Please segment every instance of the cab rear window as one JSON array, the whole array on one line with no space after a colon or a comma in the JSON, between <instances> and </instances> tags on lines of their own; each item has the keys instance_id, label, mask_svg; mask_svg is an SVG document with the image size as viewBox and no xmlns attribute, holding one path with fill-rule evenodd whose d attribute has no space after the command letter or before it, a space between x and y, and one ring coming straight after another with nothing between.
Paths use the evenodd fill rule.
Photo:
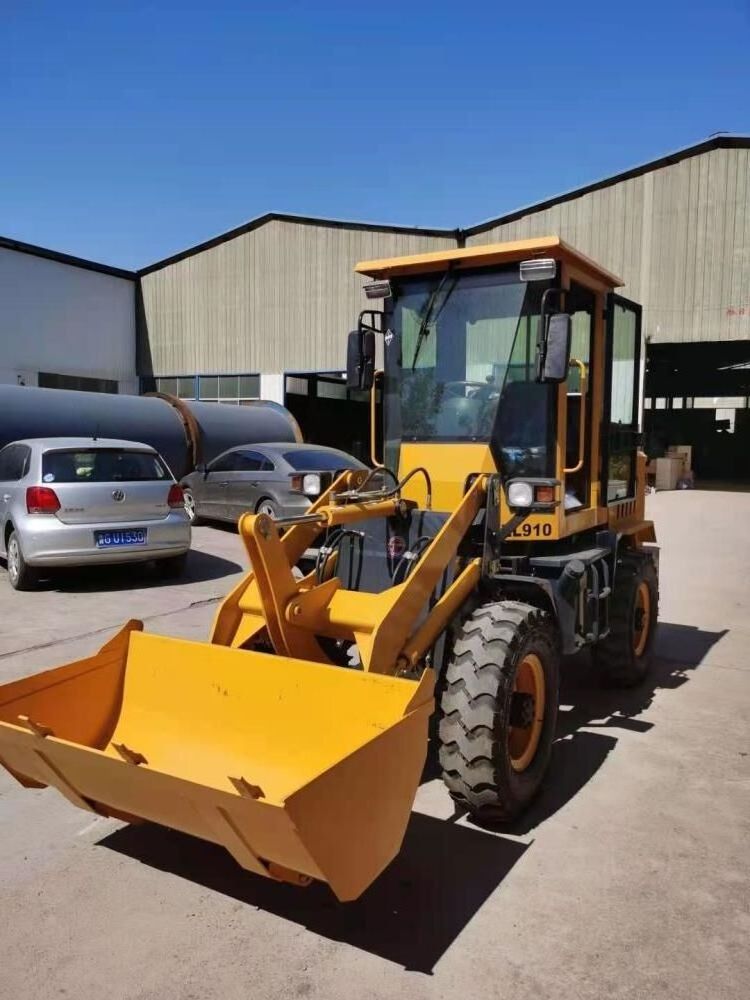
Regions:
<instances>
[{"instance_id":1,"label":"cab rear window","mask_svg":"<svg viewBox=\"0 0 750 1000\"><path fill-rule=\"evenodd\" d=\"M42 461L42 479L44 483L102 482L129 482L169 480L170 475L160 458L154 453L121 449L91 449L87 450L63 450L44 453Z\"/></svg>"}]
</instances>

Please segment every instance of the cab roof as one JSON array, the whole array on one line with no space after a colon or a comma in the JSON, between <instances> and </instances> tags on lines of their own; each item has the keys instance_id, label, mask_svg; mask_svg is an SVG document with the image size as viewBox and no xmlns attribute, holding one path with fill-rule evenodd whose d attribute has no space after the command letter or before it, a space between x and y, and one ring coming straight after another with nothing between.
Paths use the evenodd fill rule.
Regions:
<instances>
[{"instance_id":1,"label":"cab roof","mask_svg":"<svg viewBox=\"0 0 750 1000\"><path fill-rule=\"evenodd\" d=\"M574 264L612 288L623 286L624 282L618 277L600 266L557 236L548 236L502 243L487 244L457 249L449 249L407 256L358 262L355 272L375 278L382 279L399 276L442 271L451 266L459 268L481 267L509 263L535 257L550 257Z\"/></svg>"}]
</instances>

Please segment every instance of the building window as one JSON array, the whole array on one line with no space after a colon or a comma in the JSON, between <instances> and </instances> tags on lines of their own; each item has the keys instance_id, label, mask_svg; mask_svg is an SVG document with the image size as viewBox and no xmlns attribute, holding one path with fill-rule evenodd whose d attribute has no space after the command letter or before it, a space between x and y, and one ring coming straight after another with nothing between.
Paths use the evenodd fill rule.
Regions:
<instances>
[{"instance_id":1,"label":"building window","mask_svg":"<svg viewBox=\"0 0 750 1000\"><path fill-rule=\"evenodd\" d=\"M238 405L245 404L260 398L260 375L203 375L198 377L198 398L203 401L213 401Z\"/></svg>"},{"instance_id":2,"label":"building window","mask_svg":"<svg viewBox=\"0 0 750 1000\"><path fill-rule=\"evenodd\" d=\"M119 389L117 380L65 375L53 373L38 372L38 387L49 388L118 394Z\"/></svg>"}]
</instances>

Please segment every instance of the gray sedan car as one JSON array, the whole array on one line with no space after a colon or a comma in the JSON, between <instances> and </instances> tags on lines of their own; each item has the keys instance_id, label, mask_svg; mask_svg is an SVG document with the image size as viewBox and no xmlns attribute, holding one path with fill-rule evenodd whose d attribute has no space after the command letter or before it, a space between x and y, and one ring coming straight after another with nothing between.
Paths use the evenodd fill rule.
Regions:
<instances>
[{"instance_id":1,"label":"gray sedan car","mask_svg":"<svg viewBox=\"0 0 750 1000\"><path fill-rule=\"evenodd\" d=\"M200 466L192 473L182 479L186 508L194 524L200 519L213 519L234 522L245 512L264 512L276 518L304 514L340 471L348 469L365 469L364 464L340 450L317 445L281 443L235 447L221 454L205 467Z\"/></svg>"},{"instance_id":2,"label":"gray sedan car","mask_svg":"<svg viewBox=\"0 0 750 1000\"><path fill-rule=\"evenodd\" d=\"M16 590L32 589L45 567L68 567L157 560L162 571L170 575L181 573L192 538L182 492L161 456L148 445L123 440L72 438L21 439L0 449L0 555L5 555L10 583Z\"/></svg>"}]
</instances>

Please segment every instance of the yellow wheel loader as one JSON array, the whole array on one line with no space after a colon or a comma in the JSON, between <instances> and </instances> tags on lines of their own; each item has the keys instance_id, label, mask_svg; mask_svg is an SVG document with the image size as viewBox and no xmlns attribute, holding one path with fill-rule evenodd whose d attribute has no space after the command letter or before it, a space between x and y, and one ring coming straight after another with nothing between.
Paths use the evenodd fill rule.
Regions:
<instances>
[{"instance_id":1,"label":"yellow wheel loader","mask_svg":"<svg viewBox=\"0 0 750 1000\"><path fill-rule=\"evenodd\" d=\"M357 898L398 853L426 758L429 716L437 712L440 760L447 789L458 804L481 821L511 821L540 789L555 732L561 657L588 646L604 683L636 684L648 668L657 617L658 552L652 524L644 519L645 458L639 451L640 308L612 292L621 282L556 237L360 263L374 309L363 312L348 342L348 385L371 393L374 468L343 473L304 516L278 520L248 513L238 523L252 569L219 606L209 645L143 634L132 621L95 656L0 687L0 762L26 787L54 786L75 805L100 815L159 823L223 845L250 872L300 885L320 879L343 901ZM313 544L319 557L305 576L296 567Z\"/></svg>"}]
</instances>

